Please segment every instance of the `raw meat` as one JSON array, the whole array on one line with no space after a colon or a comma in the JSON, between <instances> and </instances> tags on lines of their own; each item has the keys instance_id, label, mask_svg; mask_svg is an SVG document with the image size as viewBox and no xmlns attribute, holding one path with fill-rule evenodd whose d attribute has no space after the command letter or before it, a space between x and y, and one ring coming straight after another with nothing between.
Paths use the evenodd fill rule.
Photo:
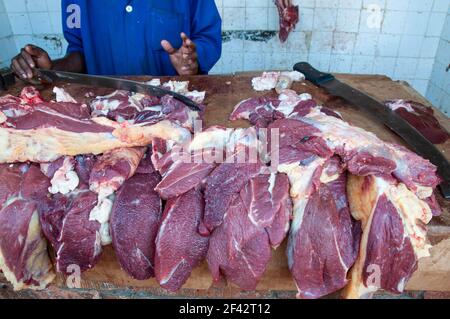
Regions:
<instances>
[{"instance_id":1,"label":"raw meat","mask_svg":"<svg viewBox=\"0 0 450 319\"><path fill-rule=\"evenodd\" d=\"M62 130L54 126L22 130L0 127L0 145L4 151L0 153L0 163L24 162L28 161L37 162L51 162L62 156L67 155L73 156L83 154L101 154L117 148L128 147L146 146L150 144L153 138L158 137L167 140L171 140L181 142L190 136L189 131L169 121L164 121L148 126L134 125L114 128L117 124L103 118L97 118L103 123L110 126L93 124L91 130L97 130L97 132L85 132L80 133L68 130ZM99 127L102 129L106 127L103 132L98 132ZM13 149L10 145L14 145Z\"/></svg>"},{"instance_id":2,"label":"raw meat","mask_svg":"<svg viewBox=\"0 0 450 319\"><path fill-rule=\"evenodd\" d=\"M271 257L271 246L275 248L283 241L288 231L292 209L291 201L289 197L289 182L287 176L283 174L267 174L254 177L247 183L238 196L234 197L226 212L223 222L211 235L207 258L209 267L214 280L218 281L222 276L245 290L254 290L262 276Z\"/></svg>"},{"instance_id":3,"label":"raw meat","mask_svg":"<svg viewBox=\"0 0 450 319\"><path fill-rule=\"evenodd\" d=\"M281 137L279 145L268 150L271 160L277 162L279 171L288 174L291 184L291 194L294 204L294 220L292 224L288 244L289 265L299 290L298 298L316 298L328 294L345 286L347 282L347 273L357 258L351 274L351 281L346 291L346 297L360 297L381 288L394 293L400 293L416 267L417 259L427 255L429 246L425 243L426 225L434 212L439 214L439 208L434 199L433 190L440 182L434 165L403 147L383 142L373 134L344 122L339 115L321 107L316 107L312 104L300 112L296 107L284 107L283 118L275 120L269 127L269 132L277 129ZM376 264L383 279L374 287L366 287L368 276L367 272L372 264ZM363 233L359 249L360 228L350 215L347 201L351 203L351 214L361 225ZM250 119L255 112L249 107L245 112L245 117ZM401 268L389 274L394 265L401 264ZM347 192L345 186L347 173L349 177ZM294 95L290 93L286 100L291 100ZM374 219L373 229L368 221ZM323 242L334 243L324 246ZM366 182L357 182L359 178Z\"/></svg>"},{"instance_id":4,"label":"raw meat","mask_svg":"<svg viewBox=\"0 0 450 319\"><path fill-rule=\"evenodd\" d=\"M157 193L153 190L160 180L160 175L156 172L148 174L143 174L139 173L128 179L118 191L112 211L110 225L112 241L117 258L122 268L132 277L139 280L144 280L154 276L155 241L159 228L162 215L162 203Z\"/></svg>"},{"instance_id":5,"label":"raw meat","mask_svg":"<svg viewBox=\"0 0 450 319\"><path fill-rule=\"evenodd\" d=\"M417 102L401 100L391 100L385 102L386 106L388 107L406 120L427 138L431 143L436 144L444 143L449 139L450 135L440 124L438 120L435 118L433 109Z\"/></svg>"},{"instance_id":6,"label":"raw meat","mask_svg":"<svg viewBox=\"0 0 450 319\"><path fill-rule=\"evenodd\" d=\"M252 79L252 86L255 91L262 91L271 90L277 88L281 89L282 88L287 89L291 88L292 82L304 81L305 77L303 74L297 71L292 71L290 72L264 72L260 77L256 77Z\"/></svg>"},{"instance_id":7,"label":"raw meat","mask_svg":"<svg viewBox=\"0 0 450 319\"><path fill-rule=\"evenodd\" d=\"M279 12L280 26L279 39L280 37L281 42L285 42L288 38L289 34L295 27L299 20L299 10L298 6L294 6L291 0L274 0Z\"/></svg>"},{"instance_id":8,"label":"raw meat","mask_svg":"<svg viewBox=\"0 0 450 319\"><path fill-rule=\"evenodd\" d=\"M156 241L155 272L156 278L161 286L166 289L172 291L176 291L181 288L189 277L193 269L205 258L207 251L209 238L202 236L198 233L198 228L203 216L204 208L204 204L203 195L197 187L180 196L168 200L164 212L163 218Z\"/></svg>"},{"instance_id":9,"label":"raw meat","mask_svg":"<svg viewBox=\"0 0 450 319\"><path fill-rule=\"evenodd\" d=\"M71 274L76 267L82 272L92 268L98 261L102 250L101 245L100 223L90 220L90 215L91 211L97 204L97 194L86 189L82 190L76 190L67 195L61 195L55 196L51 202L44 208L40 210L40 219L44 234L51 243L57 254L56 261L56 267L58 272Z\"/></svg>"},{"instance_id":10,"label":"raw meat","mask_svg":"<svg viewBox=\"0 0 450 319\"><path fill-rule=\"evenodd\" d=\"M345 288L344 296L348 298L355 298L366 297L378 289L383 289L392 293L401 293L410 277L417 267L417 260L422 257L429 256L429 248L431 248L426 239L426 225L432 218L431 210L427 203L419 198L403 184L389 178L370 176L362 177L350 176L348 183L348 193L352 215L357 219L361 221L363 232L358 259L351 272L351 280L349 286Z\"/></svg>"},{"instance_id":11,"label":"raw meat","mask_svg":"<svg viewBox=\"0 0 450 319\"><path fill-rule=\"evenodd\" d=\"M15 290L28 288L35 289L44 289L55 277L47 251L47 243L42 233L38 214L39 206L46 201L47 189L50 185L48 180L35 165L19 164L12 165L0 165L0 269L8 280L12 283Z\"/></svg>"}]
</instances>

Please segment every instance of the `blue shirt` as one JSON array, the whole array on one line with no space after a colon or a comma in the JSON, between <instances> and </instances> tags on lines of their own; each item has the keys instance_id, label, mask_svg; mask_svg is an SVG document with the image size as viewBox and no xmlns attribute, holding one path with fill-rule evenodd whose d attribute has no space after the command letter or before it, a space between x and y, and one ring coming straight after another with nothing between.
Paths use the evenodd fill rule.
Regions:
<instances>
[{"instance_id":1,"label":"blue shirt","mask_svg":"<svg viewBox=\"0 0 450 319\"><path fill-rule=\"evenodd\" d=\"M190 39L196 43L200 73L208 73L221 56L221 19L214 1L215 0L62 0L62 18L64 35L68 43L67 53L78 51L84 54L88 73L103 75L153 75L157 76L178 74L169 60L169 56L161 46L161 40L167 40L177 49L183 44L179 34L184 31Z\"/></svg>"}]
</instances>

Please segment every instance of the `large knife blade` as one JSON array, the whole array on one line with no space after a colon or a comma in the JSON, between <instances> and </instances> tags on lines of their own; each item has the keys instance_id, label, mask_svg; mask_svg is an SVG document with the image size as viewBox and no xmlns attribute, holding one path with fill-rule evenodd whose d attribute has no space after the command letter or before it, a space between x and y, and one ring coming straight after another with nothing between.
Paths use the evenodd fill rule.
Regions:
<instances>
[{"instance_id":1,"label":"large knife blade","mask_svg":"<svg viewBox=\"0 0 450 319\"><path fill-rule=\"evenodd\" d=\"M382 123L398 135L417 153L437 166L438 173L443 180L439 186L444 198L450 199L450 163L441 152L430 142L413 126L393 111L373 98L350 86L339 81L331 74L321 72L312 67L308 62L301 62L294 65L294 70L298 71L304 74L307 80L325 89L334 96L340 97L352 104L359 109L367 113L378 121Z\"/></svg>"},{"instance_id":2,"label":"large knife blade","mask_svg":"<svg viewBox=\"0 0 450 319\"><path fill-rule=\"evenodd\" d=\"M158 87L135 81L118 78L102 76L90 75L60 71L39 69L35 69L38 76L44 82L52 81L53 82L57 81L87 85L99 87L105 87L120 90L124 90L139 93L147 94L161 97L165 95L170 95L183 103L194 111L201 111L200 107L193 101L187 97L178 93Z\"/></svg>"}]
</instances>

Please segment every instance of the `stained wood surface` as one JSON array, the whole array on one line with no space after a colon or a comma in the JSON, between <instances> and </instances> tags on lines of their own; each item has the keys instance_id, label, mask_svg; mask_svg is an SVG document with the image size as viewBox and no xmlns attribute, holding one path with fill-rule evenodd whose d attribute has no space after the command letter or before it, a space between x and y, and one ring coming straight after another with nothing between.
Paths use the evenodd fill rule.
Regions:
<instances>
[{"instance_id":1,"label":"stained wood surface","mask_svg":"<svg viewBox=\"0 0 450 319\"><path fill-rule=\"evenodd\" d=\"M82 288L100 290L128 289L129 291L144 290L155 296L228 297L294 297L296 289L287 266L287 260L285 254L286 242L274 252L265 274L255 292L243 292L234 286L223 282L213 284L206 263L195 269L182 291L177 294L171 294L159 288L155 280L137 281L128 277L118 264L111 246L105 248L100 261L92 270L85 272L82 276ZM256 75L248 72L235 75L216 76L179 77L175 79L190 80L190 89L207 90L204 128L214 125L230 127L243 127L249 125L245 121L229 122L228 117L236 104L244 99L268 93L255 92L251 88L251 78ZM433 245L431 257L420 260L418 269L407 286L408 290L450 291L450 203L446 201L438 194L438 199L445 213L440 217L434 218L429 227L429 239ZM392 132L363 112L359 112L352 106L340 99L331 96L321 89L308 82L295 83L294 88L298 93L309 93L319 102L340 112L346 121L372 132L385 141L403 144L402 140ZM374 75L336 75L339 79L365 92L380 101L402 98L430 105L424 98L406 83L393 81L387 77ZM80 101L84 101L87 90L99 95L108 93L112 90L60 84ZM435 109L436 116L443 126L450 132L450 120L443 114ZM66 278L59 274L51 289L66 288ZM437 147L450 159L450 140ZM17 94L24 85L19 83L7 93ZM41 88L45 98L52 98L51 88ZM132 78L139 80L149 80L149 77Z\"/></svg>"}]
</instances>

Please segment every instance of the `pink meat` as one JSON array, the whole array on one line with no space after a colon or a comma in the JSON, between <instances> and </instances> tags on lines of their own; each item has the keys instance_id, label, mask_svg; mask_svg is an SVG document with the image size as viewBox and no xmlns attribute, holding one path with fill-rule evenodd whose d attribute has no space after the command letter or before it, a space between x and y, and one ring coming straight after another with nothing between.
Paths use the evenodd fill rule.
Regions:
<instances>
[{"instance_id":1,"label":"pink meat","mask_svg":"<svg viewBox=\"0 0 450 319\"><path fill-rule=\"evenodd\" d=\"M169 199L166 204L161 225L156 241L155 270L156 278L161 286L166 289L172 291L176 291L181 288L189 277L192 271L205 257L207 252L209 238L202 236L198 233L198 228L204 212L204 202L202 192L198 189L191 189L190 191L176 198Z\"/></svg>"}]
</instances>

